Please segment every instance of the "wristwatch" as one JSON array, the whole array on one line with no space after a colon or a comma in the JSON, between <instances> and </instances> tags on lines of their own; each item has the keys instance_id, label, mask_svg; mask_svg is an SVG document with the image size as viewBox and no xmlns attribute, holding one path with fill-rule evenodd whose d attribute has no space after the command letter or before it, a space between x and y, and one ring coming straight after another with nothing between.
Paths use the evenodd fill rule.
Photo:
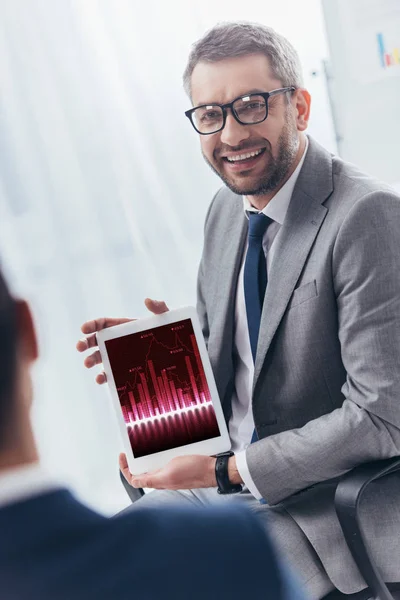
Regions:
<instances>
[{"instance_id":1,"label":"wristwatch","mask_svg":"<svg viewBox=\"0 0 400 600\"><path fill-rule=\"evenodd\" d=\"M232 484L229 479L228 470L228 464L229 458L235 454L232 452L226 452L216 456L215 472L217 484L218 486L217 490L219 494L230 494L237 493L242 491L242 484Z\"/></svg>"}]
</instances>

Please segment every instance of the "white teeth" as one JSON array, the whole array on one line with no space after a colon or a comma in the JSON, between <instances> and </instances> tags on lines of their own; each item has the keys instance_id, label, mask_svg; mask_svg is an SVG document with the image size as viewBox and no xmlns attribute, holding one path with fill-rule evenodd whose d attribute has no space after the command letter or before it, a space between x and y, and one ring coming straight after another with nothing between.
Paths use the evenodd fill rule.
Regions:
<instances>
[{"instance_id":1,"label":"white teeth","mask_svg":"<svg viewBox=\"0 0 400 600\"><path fill-rule=\"evenodd\" d=\"M232 162L247 159L256 156L262 152L262 149L259 150L254 152L253 152L245 154L228 157L227 156L228 161Z\"/></svg>"}]
</instances>

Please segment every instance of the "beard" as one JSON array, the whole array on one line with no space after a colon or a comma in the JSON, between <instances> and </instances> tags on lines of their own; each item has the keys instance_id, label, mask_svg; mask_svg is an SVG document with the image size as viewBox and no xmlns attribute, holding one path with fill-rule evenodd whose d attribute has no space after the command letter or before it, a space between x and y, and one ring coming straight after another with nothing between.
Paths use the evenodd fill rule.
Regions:
<instances>
[{"instance_id":1,"label":"beard","mask_svg":"<svg viewBox=\"0 0 400 600\"><path fill-rule=\"evenodd\" d=\"M277 189L282 183L286 177L296 157L299 146L299 142L297 129L293 122L288 118L278 140L276 159L272 154L270 141L263 139L263 143L266 148L264 154L267 153L269 158L267 167L257 181L245 181L241 184L228 177L220 170L209 161L203 153L204 159L216 175L220 177L226 186L234 193L238 195L255 196L263 195Z\"/></svg>"}]
</instances>

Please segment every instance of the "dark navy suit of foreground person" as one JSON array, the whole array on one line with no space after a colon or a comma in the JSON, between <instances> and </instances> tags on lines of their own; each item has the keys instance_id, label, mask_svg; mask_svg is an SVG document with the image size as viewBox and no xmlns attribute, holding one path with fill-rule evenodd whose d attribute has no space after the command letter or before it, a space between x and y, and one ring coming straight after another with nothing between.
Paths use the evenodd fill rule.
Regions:
<instances>
[{"instance_id":1,"label":"dark navy suit of foreground person","mask_svg":"<svg viewBox=\"0 0 400 600\"><path fill-rule=\"evenodd\" d=\"M277 599L296 596L286 593L280 582L280 571L273 551L257 520L249 513L231 508L210 510L165 508L161 510L144 509L112 519L105 518L93 512L81 504L66 490L57 490L0 508L0 596L2 600L99 600L146 599L201 600L243 598Z\"/></svg>"}]
</instances>

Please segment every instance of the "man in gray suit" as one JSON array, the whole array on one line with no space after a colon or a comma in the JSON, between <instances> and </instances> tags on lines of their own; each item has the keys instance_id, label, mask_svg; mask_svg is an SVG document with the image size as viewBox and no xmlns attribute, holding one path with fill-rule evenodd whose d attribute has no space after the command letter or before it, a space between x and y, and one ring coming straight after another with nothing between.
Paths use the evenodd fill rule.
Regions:
<instances>
[{"instance_id":1,"label":"man in gray suit","mask_svg":"<svg viewBox=\"0 0 400 600\"><path fill-rule=\"evenodd\" d=\"M400 279L397 268L400 263L400 198L388 187L327 152L306 134L311 98L303 86L298 56L288 41L267 27L240 22L216 26L194 45L183 80L194 107L186 113L199 135L204 158L225 184L212 200L206 219L204 249L198 277L198 310L235 452L225 463L231 486L244 485L241 492L224 496L216 494L215 458L194 456L176 459L160 471L133 478L128 471L125 458L121 456L121 468L132 486L164 489L147 495L139 503L228 501L245 503L264 516L282 553L297 570L311 598L321 598L335 587L348 594L366 587L345 544L333 505L336 478L363 462L400 455ZM387 582L400 580L400 505L400 480L395 475L373 485L362 507L362 519L376 559ZM89 336L78 344L79 351L96 346L95 331L121 321L111 319L88 322L81 329ZM146 301L153 313L167 310L166 304ZM101 361L98 351L84 361L88 368ZM99 383L105 380L103 373L96 378Z\"/></svg>"}]
</instances>

